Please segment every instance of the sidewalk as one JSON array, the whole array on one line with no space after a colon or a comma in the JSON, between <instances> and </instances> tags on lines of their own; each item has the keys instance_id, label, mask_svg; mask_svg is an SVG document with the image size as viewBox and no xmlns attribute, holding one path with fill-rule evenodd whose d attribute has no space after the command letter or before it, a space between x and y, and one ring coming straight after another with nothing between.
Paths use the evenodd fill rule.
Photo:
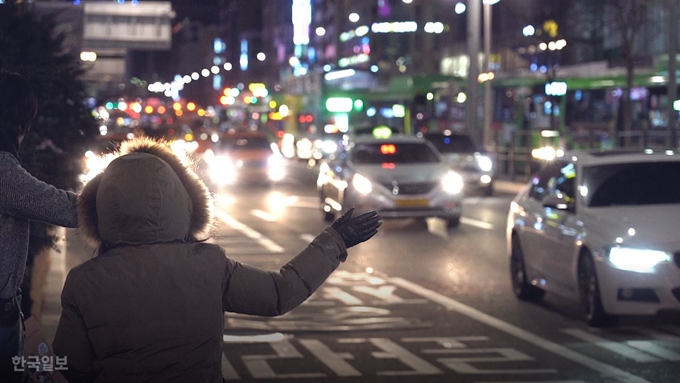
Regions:
<instances>
[{"instance_id":1,"label":"sidewalk","mask_svg":"<svg viewBox=\"0 0 680 383\"><path fill-rule=\"evenodd\" d=\"M93 257L95 249L86 243L79 233L77 229L68 229L60 228L57 233L60 238L57 244L58 250L53 250L50 259L50 267L47 278L47 282L44 288L44 300L42 308L41 325L44 334L48 342L52 342L57 329L58 323L61 313L61 294L67 274L71 269ZM507 194L515 194L521 190L526 183L499 179L494 181L496 192Z\"/></svg>"},{"instance_id":2,"label":"sidewalk","mask_svg":"<svg viewBox=\"0 0 680 383\"><path fill-rule=\"evenodd\" d=\"M92 257L94 249L90 246L81 238L76 229L69 229L59 228L57 234L59 238L57 245L58 250L53 250L50 259L50 268L43 294L44 299L42 307L42 313L40 322L43 333L48 342L52 342L57 329L58 323L61 313L61 294L68 271Z\"/></svg>"}]
</instances>

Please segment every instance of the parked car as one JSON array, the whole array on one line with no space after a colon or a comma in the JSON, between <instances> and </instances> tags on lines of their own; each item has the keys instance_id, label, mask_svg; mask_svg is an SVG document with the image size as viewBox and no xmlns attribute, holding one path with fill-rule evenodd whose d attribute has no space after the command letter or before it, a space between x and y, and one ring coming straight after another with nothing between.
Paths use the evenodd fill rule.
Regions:
<instances>
[{"instance_id":1,"label":"parked car","mask_svg":"<svg viewBox=\"0 0 680 383\"><path fill-rule=\"evenodd\" d=\"M454 170L458 172L463 176L467 192L481 192L485 195L492 195L494 188L494 166L493 162L489 156L485 154L483 150L477 146L469 135L462 133L453 133L449 130L442 132L434 132L422 134L425 138L432 142L435 147L440 151L449 162Z\"/></svg>"},{"instance_id":2,"label":"parked car","mask_svg":"<svg viewBox=\"0 0 680 383\"><path fill-rule=\"evenodd\" d=\"M222 137L212 152L204 153L203 160L207 166L207 173L211 181L218 186L230 185L237 183L270 183L279 181L284 178L284 160L276 144L271 142L265 133L247 131L243 132L237 131L231 131Z\"/></svg>"},{"instance_id":3,"label":"parked car","mask_svg":"<svg viewBox=\"0 0 680 383\"><path fill-rule=\"evenodd\" d=\"M507 240L513 289L518 298L525 300L540 300L546 291L582 302L588 324L595 326L614 324L620 315L653 315L663 310L680 310L680 238L677 225L680 212L680 155L672 151L648 150L630 151L581 152L568 154L549 163L535 175L525 189L518 194L512 203L507 222Z\"/></svg>"},{"instance_id":4,"label":"parked car","mask_svg":"<svg viewBox=\"0 0 680 383\"><path fill-rule=\"evenodd\" d=\"M462 208L462 195L463 181L461 176L450 168L439 152L426 140L412 136L403 136L398 135L383 139L374 138L369 136L357 137L349 143L345 151L329 161L321 163L317 183L321 207L326 221L333 221L337 216L354 207L358 213L370 210L376 210L385 218L439 217L446 220L448 227L455 227L459 225Z\"/></svg>"}]
</instances>

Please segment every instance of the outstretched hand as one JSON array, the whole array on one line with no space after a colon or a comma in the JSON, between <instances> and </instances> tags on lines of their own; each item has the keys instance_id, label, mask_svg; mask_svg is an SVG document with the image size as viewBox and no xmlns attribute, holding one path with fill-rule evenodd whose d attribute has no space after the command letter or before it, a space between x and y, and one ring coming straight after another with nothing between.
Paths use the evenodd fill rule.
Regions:
<instances>
[{"instance_id":1,"label":"outstretched hand","mask_svg":"<svg viewBox=\"0 0 680 383\"><path fill-rule=\"evenodd\" d=\"M352 217L355 208L352 208L330 226L339 234L347 248L351 247L368 240L375 235L382 223L381 217L374 211L370 211L362 214L356 217Z\"/></svg>"}]
</instances>

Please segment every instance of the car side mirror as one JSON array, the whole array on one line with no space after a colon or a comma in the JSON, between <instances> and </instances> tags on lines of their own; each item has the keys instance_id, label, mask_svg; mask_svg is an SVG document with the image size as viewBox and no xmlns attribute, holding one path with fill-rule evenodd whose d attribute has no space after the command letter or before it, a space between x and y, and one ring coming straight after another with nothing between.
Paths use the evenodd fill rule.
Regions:
<instances>
[{"instance_id":1,"label":"car side mirror","mask_svg":"<svg viewBox=\"0 0 680 383\"><path fill-rule=\"evenodd\" d=\"M547 196L542 200L542 206L548 208L559 210L563 210L571 212L575 211L574 210L574 206L573 202L569 202L564 196L559 196L556 194L551 194Z\"/></svg>"}]
</instances>

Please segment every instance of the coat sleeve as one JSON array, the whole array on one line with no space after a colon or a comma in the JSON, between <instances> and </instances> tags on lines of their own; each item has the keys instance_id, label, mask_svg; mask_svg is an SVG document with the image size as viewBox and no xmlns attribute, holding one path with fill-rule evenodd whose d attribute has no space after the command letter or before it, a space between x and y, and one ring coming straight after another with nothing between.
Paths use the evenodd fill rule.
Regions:
<instances>
[{"instance_id":1,"label":"coat sleeve","mask_svg":"<svg viewBox=\"0 0 680 383\"><path fill-rule=\"evenodd\" d=\"M246 265L227 259L223 295L223 309L230 312L253 315L266 316L277 316L286 313L299 305L312 295L338 266L341 260L346 257L346 248L343 241L333 229L329 227L320 234L303 250L277 272L267 271Z\"/></svg>"},{"instance_id":2,"label":"coat sleeve","mask_svg":"<svg viewBox=\"0 0 680 383\"><path fill-rule=\"evenodd\" d=\"M93 380L93 369L94 351L91 345L82 316L77 305L74 294L74 289L77 289L77 276L74 269L68 275L62 293L62 312L53 343L53 349L56 356L67 358L67 370L61 372L70 383L89 382Z\"/></svg>"},{"instance_id":3,"label":"coat sleeve","mask_svg":"<svg viewBox=\"0 0 680 383\"><path fill-rule=\"evenodd\" d=\"M43 222L55 225L73 228L78 227L77 206L77 195L71 192L65 191L37 179L20 166L18 162L12 163L0 161L0 190L2 197L0 201L0 213L16 217Z\"/></svg>"}]
</instances>

